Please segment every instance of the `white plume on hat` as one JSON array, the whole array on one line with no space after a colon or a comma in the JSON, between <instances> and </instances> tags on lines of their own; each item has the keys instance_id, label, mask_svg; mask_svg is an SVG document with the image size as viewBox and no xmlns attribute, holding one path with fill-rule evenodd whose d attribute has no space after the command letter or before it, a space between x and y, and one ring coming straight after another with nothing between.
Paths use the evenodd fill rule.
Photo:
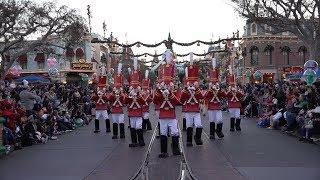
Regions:
<instances>
[{"instance_id":1,"label":"white plume on hat","mask_svg":"<svg viewBox=\"0 0 320 180\"><path fill-rule=\"evenodd\" d=\"M121 74L122 68L122 63L119 63L118 66L117 73L120 74Z\"/></svg>"},{"instance_id":2,"label":"white plume on hat","mask_svg":"<svg viewBox=\"0 0 320 180\"><path fill-rule=\"evenodd\" d=\"M232 68L230 64L229 67L229 73L232 74Z\"/></svg>"},{"instance_id":3,"label":"white plume on hat","mask_svg":"<svg viewBox=\"0 0 320 180\"><path fill-rule=\"evenodd\" d=\"M214 58L212 58L212 67L215 68L216 68L216 59Z\"/></svg>"},{"instance_id":4,"label":"white plume on hat","mask_svg":"<svg viewBox=\"0 0 320 180\"><path fill-rule=\"evenodd\" d=\"M146 70L145 73L145 78L147 79L149 75L149 70Z\"/></svg>"},{"instance_id":5,"label":"white plume on hat","mask_svg":"<svg viewBox=\"0 0 320 180\"><path fill-rule=\"evenodd\" d=\"M131 68L129 67L128 69L128 73L131 74Z\"/></svg>"},{"instance_id":6,"label":"white plume on hat","mask_svg":"<svg viewBox=\"0 0 320 180\"><path fill-rule=\"evenodd\" d=\"M133 60L133 64L134 70L137 70L138 68L138 58L134 58Z\"/></svg>"},{"instance_id":7,"label":"white plume on hat","mask_svg":"<svg viewBox=\"0 0 320 180\"><path fill-rule=\"evenodd\" d=\"M165 54L166 62L169 63L172 61L173 57L172 51L169 49L168 48L165 52Z\"/></svg>"},{"instance_id":8,"label":"white plume on hat","mask_svg":"<svg viewBox=\"0 0 320 180\"><path fill-rule=\"evenodd\" d=\"M192 66L194 61L193 58L193 53L192 52L189 54L190 58L190 63Z\"/></svg>"},{"instance_id":9,"label":"white plume on hat","mask_svg":"<svg viewBox=\"0 0 320 180\"><path fill-rule=\"evenodd\" d=\"M188 67L186 67L185 70L185 77L188 77Z\"/></svg>"}]
</instances>

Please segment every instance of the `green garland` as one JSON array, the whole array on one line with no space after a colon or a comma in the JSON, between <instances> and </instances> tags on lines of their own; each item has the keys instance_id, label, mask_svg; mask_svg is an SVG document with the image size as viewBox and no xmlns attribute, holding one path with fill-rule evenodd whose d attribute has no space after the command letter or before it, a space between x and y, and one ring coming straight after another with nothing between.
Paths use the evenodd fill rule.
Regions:
<instances>
[{"instance_id":1,"label":"green garland","mask_svg":"<svg viewBox=\"0 0 320 180\"><path fill-rule=\"evenodd\" d=\"M131 44L122 44L115 41L107 40L100 40L96 38L95 38L90 42L93 43L112 43L118 46L129 48L135 46L142 46L146 47L151 48L157 47L163 44L167 44L167 43L171 44L175 44L181 46L191 46L197 43L197 44L212 45L218 44L224 42L240 40L242 39L238 37L232 37L234 38L230 38L220 39L216 41L204 41L198 40L191 42L187 43L183 43L172 40L173 39L168 40L164 40L158 43L153 44L149 44L143 43L139 41L135 42Z\"/></svg>"},{"instance_id":2,"label":"green garland","mask_svg":"<svg viewBox=\"0 0 320 180\"><path fill-rule=\"evenodd\" d=\"M110 54L117 55L124 55L132 57L137 57L146 56L157 57L165 55L163 53L161 54L155 54L145 53L137 55L132 54L123 52L110 52ZM206 53L199 54L197 53L193 53L194 56L204 56L208 55L212 53L215 53L228 52L227 50L217 50L215 51L210 51ZM190 55L190 53L185 53L187 54L174 54L178 57L185 57Z\"/></svg>"}]
</instances>

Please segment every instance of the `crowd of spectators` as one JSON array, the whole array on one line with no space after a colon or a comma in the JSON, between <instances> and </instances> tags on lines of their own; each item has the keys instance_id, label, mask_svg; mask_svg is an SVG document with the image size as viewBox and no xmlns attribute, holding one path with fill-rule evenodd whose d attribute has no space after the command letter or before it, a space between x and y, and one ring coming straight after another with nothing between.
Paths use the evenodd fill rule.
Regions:
<instances>
[{"instance_id":1,"label":"crowd of spectators","mask_svg":"<svg viewBox=\"0 0 320 180\"><path fill-rule=\"evenodd\" d=\"M243 87L246 93L243 100L244 114L249 117L259 118L257 124L259 127L271 129L280 129L284 131L299 134L299 141L312 141L312 134L318 134L320 130L320 109L319 105L320 95L320 84L308 85L303 82L279 82L277 83L248 84Z\"/></svg>"},{"instance_id":2,"label":"crowd of spectators","mask_svg":"<svg viewBox=\"0 0 320 180\"><path fill-rule=\"evenodd\" d=\"M77 127L89 124L91 111L95 104L91 102L91 93L93 93L93 87L85 85L67 84L52 83L50 84L31 84L27 82L24 82L13 88L8 84L0 88L0 117L4 117L5 121L3 131L3 143L6 147L8 152L14 149L20 149L26 146L45 143L49 140L57 140L60 134L73 131Z\"/></svg>"}]
</instances>

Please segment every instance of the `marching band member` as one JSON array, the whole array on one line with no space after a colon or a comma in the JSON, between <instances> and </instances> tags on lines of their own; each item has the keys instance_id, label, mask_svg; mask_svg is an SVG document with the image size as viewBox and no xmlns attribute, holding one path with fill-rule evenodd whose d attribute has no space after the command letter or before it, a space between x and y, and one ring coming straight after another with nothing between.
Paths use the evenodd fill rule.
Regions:
<instances>
[{"instance_id":1,"label":"marching band member","mask_svg":"<svg viewBox=\"0 0 320 180\"><path fill-rule=\"evenodd\" d=\"M241 124L240 112L241 104L241 100L244 95L244 93L236 86L235 79L234 75L231 72L228 78L229 87L227 92L226 95L228 102L228 106L230 117L230 131L232 132L236 130L234 129L235 127L237 131L241 131L240 122Z\"/></svg>"},{"instance_id":2,"label":"marching band member","mask_svg":"<svg viewBox=\"0 0 320 180\"><path fill-rule=\"evenodd\" d=\"M225 94L219 87L218 81L219 77L219 71L216 67L216 61L213 57L212 61L212 65L213 67L210 71L209 77L210 79L209 88L205 95L206 102L208 106L208 114L210 125L210 139L215 139L215 132L219 138L223 138L224 134L222 133L223 121L221 107L221 99L225 97Z\"/></svg>"},{"instance_id":3,"label":"marching band member","mask_svg":"<svg viewBox=\"0 0 320 180\"><path fill-rule=\"evenodd\" d=\"M182 118L183 123L182 126L183 126L182 130L185 131L187 130L186 125L185 109L185 106L182 106L182 116L183 120ZM183 78L183 84L186 84L186 78ZM181 94L180 93L179 100L181 98Z\"/></svg>"},{"instance_id":4,"label":"marching band member","mask_svg":"<svg viewBox=\"0 0 320 180\"><path fill-rule=\"evenodd\" d=\"M125 102L126 96L123 92L122 86L123 82L123 77L121 73L122 65L120 62L118 66L117 74L114 75L114 85L113 92L110 93L108 97L108 101L110 102L111 109L111 113L113 124L113 134L112 139L117 139L118 137L118 127L119 125L120 133L120 138L125 138L125 131L124 118L123 107Z\"/></svg>"},{"instance_id":5,"label":"marching band member","mask_svg":"<svg viewBox=\"0 0 320 180\"><path fill-rule=\"evenodd\" d=\"M198 78L199 74L199 70L198 66L194 65L193 62L192 57L192 53L190 59L190 64L186 69L185 74L186 72L186 83L187 83L185 88L182 92L180 100L184 107L184 113L186 118L187 136L187 146L193 146L192 142L193 128L194 125L196 129L196 133L194 137L195 141L197 145L202 145L203 143L201 138L202 132L202 127L200 109L200 101L204 100L203 99L203 96L199 87Z\"/></svg>"},{"instance_id":6,"label":"marching band member","mask_svg":"<svg viewBox=\"0 0 320 180\"><path fill-rule=\"evenodd\" d=\"M150 71L146 70L145 75L145 77L142 82L142 96L145 102L146 102L142 107L143 112L143 116L142 129L145 130L152 130L151 121L150 123L149 116L149 106L152 101L151 94L149 88L150 81L148 77L149 72Z\"/></svg>"},{"instance_id":7,"label":"marching band member","mask_svg":"<svg viewBox=\"0 0 320 180\"><path fill-rule=\"evenodd\" d=\"M129 147L145 146L142 127L142 106L146 103L143 98L141 94L140 79L140 70L139 72L137 68L138 64L137 59L136 57L134 60L134 69L131 74L130 77L130 84L129 95L126 102L128 110L128 116L130 120L130 127L131 141L132 141L129 145Z\"/></svg>"},{"instance_id":8,"label":"marching band member","mask_svg":"<svg viewBox=\"0 0 320 180\"><path fill-rule=\"evenodd\" d=\"M174 66L171 62L172 57L172 53L169 49L166 52L166 64L162 64L162 81L159 88L157 88L155 94L154 99L154 103L160 103L159 119L161 135L160 138L161 153L159 154L159 158L164 158L168 157L167 148L168 136L167 138L168 132L169 127L172 138L172 149L173 155L179 155L181 154L179 146L179 137L178 122L176 118L175 110L175 106L180 103L176 96L172 93L173 84L174 70Z\"/></svg>"},{"instance_id":9,"label":"marching band member","mask_svg":"<svg viewBox=\"0 0 320 180\"><path fill-rule=\"evenodd\" d=\"M106 133L111 132L110 127L110 121L108 115L108 105L106 91L106 77L104 76L100 76L99 79L97 91L97 94L93 95L92 100L95 101L96 105L95 120L95 128L94 133L98 133L100 132L99 127L99 120L101 119L105 120L106 126Z\"/></svg>"},{"instance_id":10,"label":"marching band member","mask_svg":"<svg viewBox=\"0 0 320 180\"><path fill-rule=\"evenodd\" d=\"M161 134L160 129L160 120L159 122L160 107L161 105L159 101L155 101L155 95L157 91L157 89L161 89L160 88L159 78L157 84L156 82L156 87L153 91L153 97L152 99L155 107L155 111L156 121L158 121L157 125L158 135L157 134L156 138L160 138Z\"/></svg>"}]
</instances>

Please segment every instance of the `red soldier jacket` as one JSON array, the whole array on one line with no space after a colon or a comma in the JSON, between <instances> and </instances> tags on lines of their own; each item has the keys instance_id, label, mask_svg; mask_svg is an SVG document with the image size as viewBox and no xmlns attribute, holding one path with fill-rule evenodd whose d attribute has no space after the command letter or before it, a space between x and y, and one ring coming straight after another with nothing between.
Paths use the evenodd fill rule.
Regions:
<instances>
[{"instance_id":1,"label":"red soldier jacket","mask_svg":"<svg viewBox=\"0 0 320 180\"><path fill-rule=\"evenodd\" d=\"M95 95L92 96L92 100L95 101L96 105L96 110L107 110L108 108L108 102L107 104L108 99L106 95L104 93L103 95L99 97L99 96L95 94Z\"/></svg>"},{"instance_id":2,"label":"red soldier jacket","mask_svg":"<svg viewBox=\"0 0 320 180\"><path fill-rule=\"evenodd\" d=\"M220 110L221 108L221 100L226 97L225 93L223 92L224 91L211 89L207 91L205 95L205 99L207 104L208 104L208 109L211 110Z\"/></svg>"},{"instance_id":3,"label":"red soldier jacket","mask_svg":"<svg viewBox=\"0 0 320 180\"><path fill-rule=\"evenodd\" d=\"M153 92L153 99L152 100L155 106L155 110L158 111L160 110L161 102L156 100L155 97L158 91L156 88Z\"/></svg>"},{"instance_id":4,"label":"red soldier jacket","mask_svg":"<svg viewBox=\"0 0 320 180\"><path fill-rule=\"evenodd\" d=\"M143 105L146 103L141 95L137 95L137 97L128 97L126 100L126 102L128 110L128 117L142 117L143 113L142 112Z\"/></svg>"},{"instance_id":5,"label":"red soldier jacket","mask_svg":"<svg viewBox=\"0 0 320 180\"><path fill-rule=\"evenodd\" d=\"M242 96L243 98L243 93L242 93L239 91L235 92L231 91L228 91L226 94L226 95L228 102L228 108L240 108L242 107L241 102Z\"/></svg>"},{"instance_id":6,"label":"red soldier jacket","mask_svg":"<svg viewBox=\"0 0 320 180\"><path fill-rule=\"evenodd\" d=\"M200 112L200 102L203 98L203 96L199 88L197 90L196 88L194 95L193 95L188 91L190 90L185 89L182 91L180 100L183 105L183 112Z\"/></svg>"},{"instance_id":7,"label":"red soldier jacket","mask_svg":"<svg viewBox=\"0 0 320 180\"><path fill-rule=\"evenodd\" d=\"M147 93L147 92L142 96L145 102L142 107L142 109L143 113L148 112L149 112L149 106L152 101L152 99L150 93Z\"/></svg>"},{"instance_id":8,"label":"red soldier jacket","mask_svg":"<svg viewBox=\"0 0 320 180\"><path fill-rule=\"evenodd\" d=\"M108 101L110 102L111 109L111 113L116 114L122 114L123 112L123 107L126 99L126 95L122 93L120 95L116 95L113 91L112 93L110 93L108 97Z\"/></svg>"},{"instance_id":9,"label":"red soldier jacket","mask_svg":"<svg viewBox=\"0 0 320 180\"><path fill-rule=\"evenodd\" d=\"M154 100L153 100L155 104L160 104L160 108L159 106L160 111L159 115L159 119L175 119L176 117L175 110L175 106L179 105L180 103L177 97L171 92L169 93L168 98L165 98L161 91L159 90L158 89L155 93Z\"/></svg>"}]
</instances>

